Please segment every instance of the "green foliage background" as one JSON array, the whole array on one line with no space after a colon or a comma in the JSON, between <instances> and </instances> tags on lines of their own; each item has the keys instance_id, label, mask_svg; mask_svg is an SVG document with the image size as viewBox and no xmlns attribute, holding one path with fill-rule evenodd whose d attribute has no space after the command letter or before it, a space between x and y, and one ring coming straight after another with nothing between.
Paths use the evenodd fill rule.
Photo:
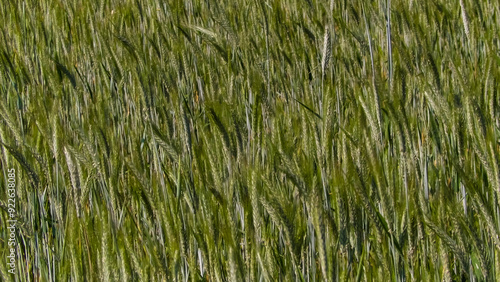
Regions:
<instances>
[{"instance_id":1,"label":"green foliage background","mask_svg":"<svg viewBox=\"0 0 500 282\"><path fill-rule=\"evenodd\" d=\"M430 1L296 1L193 1L111 0L89 1L4 1L0 5L0 132L1 150L0 219L0 280L41 281L309 281L313 280L410 281L457 280L500 281L499 128L499 46L500 9L498 1L440 0ZM17 276L7 273L8 238L6 182L9 167L17 170Z\"/></svg>"}]
</instances>

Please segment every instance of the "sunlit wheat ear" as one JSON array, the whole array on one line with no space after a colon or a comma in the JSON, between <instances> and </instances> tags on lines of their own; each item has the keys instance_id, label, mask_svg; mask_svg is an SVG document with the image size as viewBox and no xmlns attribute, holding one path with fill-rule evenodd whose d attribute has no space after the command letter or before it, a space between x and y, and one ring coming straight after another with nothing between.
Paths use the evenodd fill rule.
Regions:
<instances>
[{"instance_id":1,"label":"sunlit wheat ear","mask_svg":"<svg viewBox=\"0 0 500 282\"><path fill-rule=\"evenodd\" d=\"M324 75L326 68L328 65L330 59L331 53L331 37L330 32L328 27L326 27L325 30L324 40L323 44L322 59L321 63L322 71L322 75Z\"/></svg>"},{"instance_id":2,"label":"sunlit wheat ear","mask_svg":"<svg viewBox=\"0 0 500 282\"><path fill-rule=\"evenodd\" d=\"M72 193L75 204L76 209L77 217L80 217L80 180L79 173L77 168L74 164L71 156L67 148L65 146L64 148L64 152L66 159L71 181L73 188Z\"/></svg>"},{"instance_id":3,"label":"sunlit wheat ear","mask_svg":"<svg viewBox=\"0 0 500 282\"><path fill-rule=\"evenodd\" d=\"M469 20L465 7L464 1L462 0L460 0L460 4L462 17L463 22L466 36L467 36L467 39L470 40L470 35Z\"/></svg>"},{"instance_id":4,"label":"sunlit wheat ear","mask_svg":"<svg viewBox=\"0 0 500 282\"><path fill-rule=\"evenodd\" d=\"M3 119L13 135L14 136L17 143L21 144L23 143L23 139L21 135L19 134L20 130L16 124L15 125L14 118L13 118L4 104L3 101L0 101L0 121Z\"/></svg>"},{"instance_id":5,"label":"sunlit wheat ear","mask_svg":"<svg viewBox=\"0 0 500 282\"><path fill-rule=\"evenodd\" d=\"M440 249L441 260L443 261L442 265L443 265L442 275L443 277L443 281L452 281L449 264L449 259L447 251L445 247L444 246L440 246L439 251Z\"/></svg>"}]
</instances>

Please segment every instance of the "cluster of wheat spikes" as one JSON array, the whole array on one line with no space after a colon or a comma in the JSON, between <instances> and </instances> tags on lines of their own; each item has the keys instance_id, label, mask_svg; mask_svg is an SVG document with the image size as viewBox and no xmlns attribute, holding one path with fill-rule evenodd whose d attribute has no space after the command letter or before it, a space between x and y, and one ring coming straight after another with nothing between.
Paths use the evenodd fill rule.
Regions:
<instances>
[{"instance_id":1,"label":"cluster of wheat spikes","mask_svg":"<svg viewBox=\"0 0 500 282\"><path fill-rule=\"evenodd\" d=\"M361 1L278 1L197 1L107 0L89 1L5 0L0 5L0 255L0 280L30 281L439 281L500 281L500 169L499 159L500 7L498 1L445 0L427 1L385 0ZM7 222L6 181L9 167L17 170L17 275L9 274L4 259L9 252Z\"/></svg>"}]
</instances>

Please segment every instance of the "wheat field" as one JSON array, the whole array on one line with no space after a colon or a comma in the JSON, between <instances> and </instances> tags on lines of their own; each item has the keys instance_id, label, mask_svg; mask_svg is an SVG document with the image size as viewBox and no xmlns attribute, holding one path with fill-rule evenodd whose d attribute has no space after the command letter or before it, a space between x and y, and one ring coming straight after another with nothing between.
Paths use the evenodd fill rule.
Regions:
<instances>
[{"instance_id":1,"label":"wheat field","mask_svg":"<svg viewBox=\"0 0 500 282\"><path fill-rule=\"evenodd\" d=\"M4 0L0 5L0 222L0 281L500 281L500 122L498 86L500 82L500 5L498 1L442 0L427 1L387 0L312 0L202 1L104 0L90 1ZM16 199L13 212L9 199Z\"/></svg>"}]
</instances>

